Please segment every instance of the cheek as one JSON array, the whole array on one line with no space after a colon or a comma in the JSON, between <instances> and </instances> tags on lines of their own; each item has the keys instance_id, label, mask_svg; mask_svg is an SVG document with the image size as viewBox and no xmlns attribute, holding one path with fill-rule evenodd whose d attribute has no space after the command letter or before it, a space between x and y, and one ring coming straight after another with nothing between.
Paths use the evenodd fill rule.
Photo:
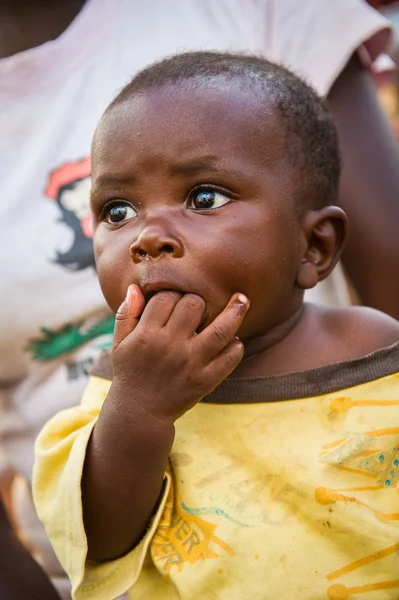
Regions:
<instances>
[{"instance_id":1,"label":"cheek","mask_svg":"<svg viewBox=\"0 0 399 600\"><path fill-rule=\"evenodd\" d=\"M111 240L110 234L101 233L97 230L94 237L94 251L99 282L103 294L112 311L116 312L126 295L128 285L133 282L129 277L129 273L132 262L130 258L129 249L116 238Z\"/></svg>"},{"instance_id":2,"label":"cheek","mask_svg":"<svg viewBox=\"0 0 399 600\"><path fill-rule=\"evenodd\" d=\"M273 232L269 231L267 226L263 226L261 222L252 221L244 225L244 221L237 218L234 225L223 231L221 242L212 246L211 256L208 249L208 264L214 271L220 282L224 282L231 292L243 292L252 300L251 295L256 295L262 287L278 269L276 258L276 246Z\"/></svg>"},{"instance_id":3,"label":"cheek","mask_svg":"<svg viewBox=\"0 0 399 600\"><path fill-rule=\"evenodd\" d=\"M299 261L298 245L295 241L297 237L297 232L295 224L281 222L276 218L271 224L268 220L259 221L248 231L243 231L235 258L232 258L231 279L236 281L236 287L240 286L239 291L247 295L251 303L251 307L239 335L244 339L252 337L276 324L290 311L295 291L295 284Z\"/></svg>"}]
</instances>

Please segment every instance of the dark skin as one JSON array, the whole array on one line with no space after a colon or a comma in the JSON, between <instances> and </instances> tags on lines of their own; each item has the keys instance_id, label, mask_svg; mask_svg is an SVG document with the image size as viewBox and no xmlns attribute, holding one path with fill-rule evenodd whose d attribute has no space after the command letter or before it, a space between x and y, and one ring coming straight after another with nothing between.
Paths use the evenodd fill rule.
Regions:
<instances>
[{"instance_id":1,"label":"dark skin","mask_svg":"<svg viewBox=\"0 0 399 600\"><path fill-rule=\"evenodd\" d=\"M399 319L399 258L399 238L396 225L399 221L399 164L398 147L388 123L380 108L371 75L362 65L355 53L338 77L328 95L329 105L338 129L344 167L341 182L341 191L338 203L349 216L351 224L351 234L342 256L342 261L361 303L379 309ZM83 7L86 0L6 0L0 3L0 58L9 56L53 39L62 33Z\"/></svg>"},{"instance_id":2,"label":"dark skin","mask_svg":"<svg viewBox=\"0 0 399 600\"><path fill-rule=\"evenodd\" d=\"M386 118L377 103L375 87L369 73L362 68L358 57L354 56L337 80L328 97L329 105L338 129L343 165L339 203L348 215L350 222L350 235L343 257L343 263L362 303L383 311L399 319L399 239L397 228L399 221L399 148Z\"/></svg>"},{"instance_id":3,"label":"dark skin","mask_svg":"<svg viewBox=\"0 0 399 600\"><path fill-rule=\"evenodd\" d=\"M0 570L0 600L59 600L59 597L43 571L25 548L21 544L13 531L0 498L0 552L2 568Z\"/></svg>"},{"instance_id":4,"label":"dark skin","mask_svg":"<svg viewBox=\"0 0 399 600\"><path fill-rule=\"evenodd\" d=\"M95 223L94 238L98 273L105 298L117 316L113 349L114 379L89 443L82 483L84 519L89 559L104 560L123 555L139 541L145 531L162 490L164 471L173 442L175 421L235 370L234 377L254 377L307 369L358 357L399 340L399 324L387 316L368 309L333 310L302 304L303 292L329 274L339 258L346 239L347 219L342 210L331 205L317 211L306 205L295 206L293 180L286 174L293 170L283 151L284 130L274 107L266 100L260 102L232 84L224 88L187 91L167 87L151 91L109 111L97 130L93 147L93 176L92 205ZM258 127L262 118L266 128Z\"/></svg>"},{"instance_id":5,"label":"dark skin","mask_svg":"<svg viewBox=\"0 0 399 600\"><path fill-rule=\"evenodd\" d=\"M4 58L40 45L48 41L56 39L68 26L81 10L86 0L1 0L0 5L0 58Z\"/></svg>"},{"instance_id":6,"label":"dark skin","mask_svg":"<svg viewBox=\"0 0 399 600\"><path fill-rule=\"evenodd\" d=\"M391 275L399 272L399 239L397 235L398 209L398 185L399 173L392 135L383 119L369 73L362 67L355 55L337 79L328 97L332 112L336 118L344 163L353 164L353 168L344 170L340 204L350 216L352 222L350 239L342 258L363 303L379 308L399 319L399 301L398 278ZM0 4L0 58L4 58L57 38L68 26L83 7L85 0L3 0ZM373 144L369 133L365 142L361 136L373 130ZM374 168L364 168L363 164L371 162ZM362 135L351 136L352 128ZM367 128L363 125L367 118Z\"/></svg>"}]
</instances>

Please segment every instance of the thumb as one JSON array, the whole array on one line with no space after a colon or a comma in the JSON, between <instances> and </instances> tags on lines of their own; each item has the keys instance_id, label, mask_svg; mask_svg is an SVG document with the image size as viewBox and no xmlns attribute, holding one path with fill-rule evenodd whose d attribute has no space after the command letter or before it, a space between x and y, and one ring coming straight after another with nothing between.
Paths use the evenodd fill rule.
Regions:
<instances>
[{"instance_id":1,"label":"thumb","mask_svg":"<svg viewBox=\"0 0 399 600\"><path fill-rule=\"evenodd\" d=\"M138 285L132 284L128 288L125 300L121 304L115 316L115 323L113 345L113 350L115 350L119 345L135 328L137 324L144 307L145 303L144 297Z\"/></svg>"}]
</instances>

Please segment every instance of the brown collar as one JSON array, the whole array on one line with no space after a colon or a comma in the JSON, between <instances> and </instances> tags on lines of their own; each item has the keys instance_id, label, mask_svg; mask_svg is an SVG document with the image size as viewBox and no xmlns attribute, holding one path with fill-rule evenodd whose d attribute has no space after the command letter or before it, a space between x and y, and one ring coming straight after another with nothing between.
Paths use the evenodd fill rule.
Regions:
<instances>
[{"instance_id":1,"label":"brown collar","mask_svg":"<svg viewBox=\"0 0 399 600\"><path fill-rule=\"evenodd\" d=\"M254 378L238 378L230 377L225 380L210 394L203 399L203 403L229 404L256 403L297 399L322 395L363 384L395 373L399 371L399 342L376 351L363 357L308 370L266 377ZM112 364L110 352L104 352L92 368L91 374L106 379L112 380Z\"/></svg>"}]
</instances>

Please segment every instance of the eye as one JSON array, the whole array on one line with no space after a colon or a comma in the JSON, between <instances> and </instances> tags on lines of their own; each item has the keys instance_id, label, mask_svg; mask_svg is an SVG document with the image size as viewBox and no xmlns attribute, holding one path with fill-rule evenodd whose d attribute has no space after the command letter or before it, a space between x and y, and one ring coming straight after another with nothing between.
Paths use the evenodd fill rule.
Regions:
<instances>
[{"instance_id":1,"label":"eye","mask_svg":"<svg viewBox=\"0 0 399 600\"><path fill-rule=\"evenodd\" d=\"M229 202L230 202L230 198L224 194L215 190L211 189L196 189L191 192L189 198L189 208L196 210L207 210L219 208Z\"/></svg>"},{"instance_id":2,"label":"eye","mask_svg":"<svg viewBox=\"0 0 399 600\"><path fill-rule=\"evenodd\" d=\"M127 204L120 202L116 202L111 205L106 206L104 211L105 219L109 224L115 224L127 221L137 216L136 210L131 206Z\"/></svg>"}]
</instances>

